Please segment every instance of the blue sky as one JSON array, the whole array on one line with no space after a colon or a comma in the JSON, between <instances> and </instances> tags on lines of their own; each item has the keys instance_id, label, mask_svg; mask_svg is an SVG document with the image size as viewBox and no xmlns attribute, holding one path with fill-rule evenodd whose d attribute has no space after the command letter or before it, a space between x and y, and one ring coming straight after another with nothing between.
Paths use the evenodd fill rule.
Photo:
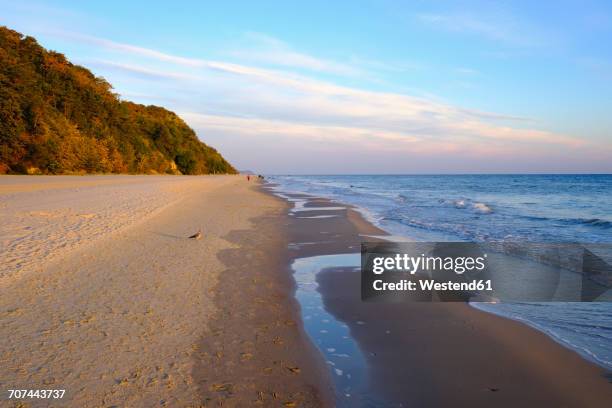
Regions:
<instances>
[{"instance_id":1,"label":"blue sky","mask_svg":"<svg viewBox=\"0 0 612 408\"><path fill-rule=\"evenodd\" d=\"M201 139L219 149L236 167L267 173L405 173L472 172L612 172L612 4L604 1L435 2L431 1L319 2L198 2L86 2L78 1L20 2L0 0L0 24L37 38L44 47L62 52L71 60L106 78L124 99L164 106L179 113L198 133Z\"/></svg>"}]
</instances>

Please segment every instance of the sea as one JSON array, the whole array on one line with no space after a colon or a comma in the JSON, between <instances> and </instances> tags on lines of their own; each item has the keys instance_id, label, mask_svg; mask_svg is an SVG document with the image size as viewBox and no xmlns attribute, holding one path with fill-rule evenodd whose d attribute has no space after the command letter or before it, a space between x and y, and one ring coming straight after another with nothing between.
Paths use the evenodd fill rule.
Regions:
<instances>
[{"instance_id":1,"label":"sea","mask_svg":"<svg viewBox=\"0 0 612 408\"><path fill-rule=\"evenodd\" d=\"M331 199L355 206L368 220L399 239L435 242L439 241L553 243L597 243L612 244L612 175L298 175L277 175L266 178L277 185L276 191L283 193L303 193ZM545 333L561 344L577 352L585 358L612 371L612 303L601 302L581 303L550 302L546 303L502 303L471 303L474 307L525 323Z\"/></svg>"}]
</instances>

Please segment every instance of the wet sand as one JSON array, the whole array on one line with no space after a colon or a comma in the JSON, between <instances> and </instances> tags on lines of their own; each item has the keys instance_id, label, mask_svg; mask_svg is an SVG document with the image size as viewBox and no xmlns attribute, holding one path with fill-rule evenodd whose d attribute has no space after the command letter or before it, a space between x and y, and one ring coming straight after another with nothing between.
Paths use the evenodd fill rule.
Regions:
<instances>
[{"instance_id":1,"label":"wet sand","mask_svg":"<svg viewBox=\"0 0 612 408\"><path fill-rule=\"evenodd\" d=\"M448 406L463 407L520 406L607 407L612 403L612 386L609 373L555 342L545 335L523 324L477 310L466 304L448 303L420 303L398 304L365 303L360 301L360 275L352 268L337 267L325 270L316 277L326 310L338 320L349 325L351 335L358 343L369 367L369 392L385 400L389 406L407 406L430 407ZM318 255L358 252L362 240L374 241L373 235L386 235L350 208L317 211L317 207L337 207L343 204L292 193L290 199L306 199L300 211L290 214L290 254L293 259Z\"/></svg>"}]
</instances>

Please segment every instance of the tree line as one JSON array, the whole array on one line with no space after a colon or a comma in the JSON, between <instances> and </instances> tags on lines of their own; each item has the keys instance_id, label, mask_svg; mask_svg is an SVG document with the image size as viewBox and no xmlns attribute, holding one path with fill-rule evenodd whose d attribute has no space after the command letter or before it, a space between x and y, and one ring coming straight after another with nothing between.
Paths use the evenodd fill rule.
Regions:
<instances>
[{"instance_id":1,"label":"tree line","mask_svg":"<svg viewBox=\"0 0 612 408\"><path fill-rule=\"evenodd\" d=\"M143 105L121 100L106 80L93 74L85 68L71 63L60 53L46 50L33 38L0 26L0 174L12 173L23 174L117 173L180 174L236 173L235 169L213 148L200 141L193 130L176 114L161 107Z\"/></svg>"}]
</instances>

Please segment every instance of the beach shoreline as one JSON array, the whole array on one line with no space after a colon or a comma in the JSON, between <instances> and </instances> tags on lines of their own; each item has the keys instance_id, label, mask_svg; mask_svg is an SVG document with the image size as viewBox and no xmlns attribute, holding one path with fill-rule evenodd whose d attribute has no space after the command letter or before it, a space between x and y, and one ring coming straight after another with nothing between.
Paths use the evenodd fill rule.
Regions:
<instances>
[{"instance_id":1,"label":"beach shoreline","mask_svg":"<svg viewBox=\"0 0 612 408\"><path fill-rule=\"evenodd\" d=\"M318 290L323 300L325 310L350 329L351 337L356 340L367 361L370 381L365 393L385 401L389 407L412 403L422 406L515 406L519 404L534 406L605 406L612 398L608 371L558 343L545 334L525 324L476 309L467 304L444 303L392 304L362 303L360 297L360 276L353 268L340 264L317 273ZM289 251L293 260L334 254L359 253L361 240L377 240L389 235L370 223L352 206L312 195L270 191L283 197L295 205L289 216L292 233ZM330 233L334 238L334 243L328 242ZM442 393L436 391L440 386L446 390ZM331 232L323 237L320 232Z\"/></svg>"},{"instance_id":2,"label":"beach shoreline","mask_svg":"<svg viewBox=\"0 0 612 408\"><path fill-rule=\"evenodd\" d=\"M204 176L200 177L148 176L59 178L0 178L2 227L2 243L9 260L35 254L29 263L3 262L4 281L0 288L0 385L3 389L58 388L67 390L63 401L11 400L9 407L25 402L30 406L275 406L298 407L357 406L375 401L399 407L407 404L469 406L603 406L612 399L606 372L531 327L460 304L420 304L406 309L397 305L363 303L360 299L359 274L341 263L316 275L322 307L356 342L367 366L367 383L339 404L337 382L348 375L330 364L335 357L314 338L298 296L301 284L292 266L301 260L346 254L359 254L361 241L388 238L387 233L366 220L354 207L330 199L301 194L286 194L280 199L270 183L250 182L239 176ZM202 228L202 240L186 238Z\"/></svg>"}]
</instances>

